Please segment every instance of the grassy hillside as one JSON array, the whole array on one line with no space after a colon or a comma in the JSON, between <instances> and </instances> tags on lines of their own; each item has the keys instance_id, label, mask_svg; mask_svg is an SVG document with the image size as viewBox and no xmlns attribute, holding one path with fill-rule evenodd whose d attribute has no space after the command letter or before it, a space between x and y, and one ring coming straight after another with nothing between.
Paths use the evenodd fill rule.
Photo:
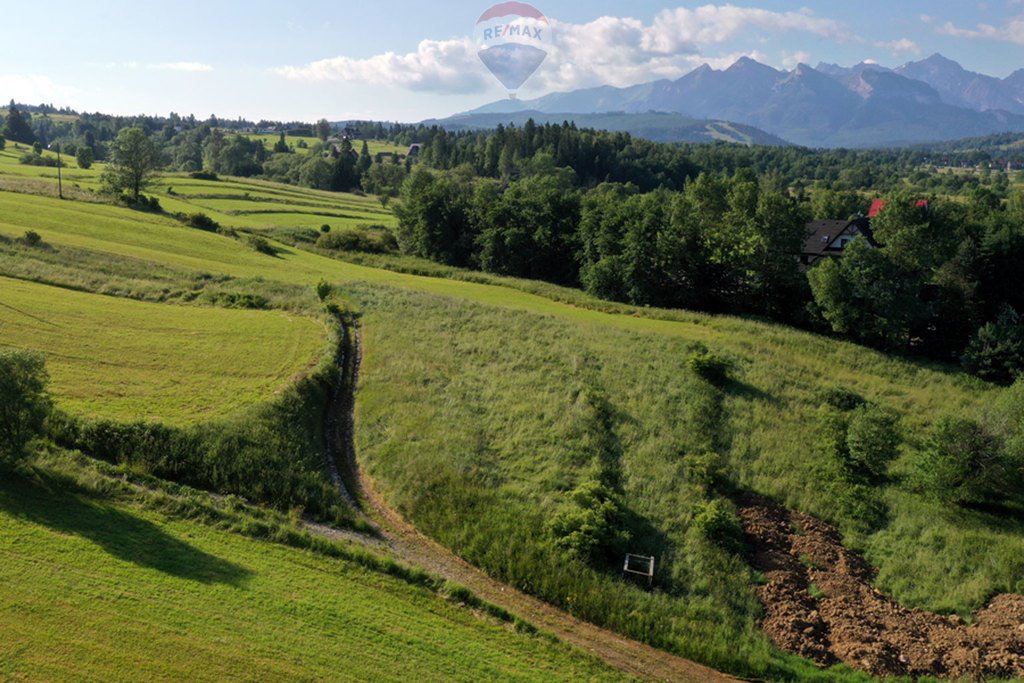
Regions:
<instances>
[{"instance_id":1,"label":"grassy hillside","mask_svg":"<svg viewBox=\"0 0 1024 683\"><path fill-rule=\"evenodd\" d=\"M357 562L250 538L192 520L182 512L215 505L204 497L130 492L109 477L63 456L49 456L28 475L5 478L0 489L0 622L5 625L0 645L0 678L7 680L79 681L84 680L216 681L239 679L269 681L324 680L406 681L412 667L426 680L620 680L616 675L589 658L545 637L522 634L498 620L445 599L435 591L367 568ZM257 521L229 511L221 521L254 528Z\"/></svg>"},{"instance_id":2,"label":"grassy hillside","mask_svg":"<svg viewBox=\"0 0 1024 683\"><path fill-rule=\"evenodd\" d=\"M324 224L336 229L369 225L393 226L395 222L393 215L381 207L376 198L363 196L319 191L256 179L226 178L219 180L192 179L188 174L164 174L149 193L158 198L166 212L205 213L223 226L256 230L280 228L321 228ZM10 142L0 153L0 189L42 194L56 195L57 168L20 164L19 159L32 148ZM62 159L65 166L62 170L65 195L77 199L96 199L84 195L78 190L99 191L104 164L97 163L87 170L78 168L73 156L63 155ZM55 152L43 151L44 156L56 158ZM391 146L375 143L383 151Z\"/></svg>"},{"instance_id":3,"label":"grassy hillside","mask_svg":"<svg viewBox=\"0 0 1024 683\"><path fill-rule=\"evenodd\" d=\"M143 419L175 424L219 418L263 402L290 383L293 377L317 361L326 341L325 329L316 320L277 312L160 305L59 289L0 277L0 347L29 348L45 352L60 406L78 415L129 421Z\"/></svg>"},{"instance_id":4,"label":"grassy hillside","mask_svg":"<svg viewBox=\"0 0 1024 683\"><path fill-rule=\"evenodd\" d=\"M337 296L362 314L365 363L356 407L359 457L391 501L431 535L492 573L583 616L666 649L750 676L810 676L808 665L773 651L757 627L756 576L729 539L730 495L750 489L840 524L849 541L880 567L878 586L910 605L965 613L996 592L1023 590L1024 526L1003 513L943 508L897 488L907 455L928 425L946 413L983 414L1002 392L947 367L932 367L774 325L739 319L613 306L567 290L485 276L426 277L350 263L289 246L268 257L229 237L187 229L169 218L103 205L0 192L0 235L16 237L33 228L55 247L149 263L187 278L203 273L307 292L320 278L337 285ZM868 503L885 509L879 524L864 529L821 467L822 403L838 387L900 414L906 441L889 482L870 493ZM553 520L587 512L580 486L597 481L611 490L631 537L618 548L658 556L658 589L652 592L622 586L614 568L622 556L568 562L556 545ZM732 380L715 384L692 371L689 360L706 349L733 363ZM300 192L302 201L323 202L321 194Z\"/></svg>"}]
</instances>

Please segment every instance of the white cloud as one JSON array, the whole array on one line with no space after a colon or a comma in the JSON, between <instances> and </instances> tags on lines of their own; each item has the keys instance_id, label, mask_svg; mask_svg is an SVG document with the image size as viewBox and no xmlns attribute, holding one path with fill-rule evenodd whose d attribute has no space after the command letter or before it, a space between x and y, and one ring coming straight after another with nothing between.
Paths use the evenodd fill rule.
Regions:
<instances>
[{"instance_id":1,"label":"white cloud","mask_svg":"<svg viewBox=\"0 0 1024 683\"><path fill-rule=\"evenodd\" d=\"M1010 18L1002 25L997 27L989 24L979 24L973 28L960 27L949 21L939 24L937 18L922 14L922 21L935 26L938 33L942 35L965 38L1007 42L1024 45L1024 14Z\"/></svg>"},{"instance_id":2,"label":"white cloud","mask_svg":"<svg viewBox=\"0 0 1024 683\"><path fill-rule=\"evenodd\" d=\"M43 103L59 103L59 105L74 105L81 90L75 87L54 83L49 77L41 75L0 74L0 101L5 102L13 99L19 102L32 104Z\"/></svg>"},{"instance_id":3,"label":"white cloud","mask_svg":"<svg viewBox=\"0 0 1024 683\"><path fill-rule=\"evenodd\" d=\"M801 63L808 64L811 60L811 55L805 51L798 51L791 53L783 51L781 63L786 69L792 69Z\"/></svg>"},{"instance_id":4,"label":"white cloud","mask_svg":"<svg viewBox=\"0 0 1024 683\"><path fill-rule=\"evenodd\" d=\"M486 88L488 82L473 41L465 39L443 41L425 40L420 42L415 52L402 55L389 52L363 59L357 59L344 56L321 60L297 67L283 67L273 70L278 74L292 80L311 82L336 81L354 81L407 88L411 90L450 93L478 92Z\"/></svg>"},{"instance_id":5,"label":"white cloud","mask_svg":"<svg viewBox=\"0 0 1024 683\"><path fill-rule=\"evenodd\" d=\"M622 86L663 78L676 79L705 62L716 68L727 67L739 57L748 56L767 64L773 61L758 50L721 54L722 46L749 31L765 34L804 33L833 40L869 45L895 53L920 54L921 48L910 39L872 42L855 36L836 20L819 16L807 9L782 12L730 4L694 6L662 10L649 24L631 17L603 16L583 25L552 21L555 39L548 58L529 83L530 90L565 90L602 84ZM475 43L469 37L450 40L423 40L412 53L388 52L364 58L342 56L272 70L287 79L308 82L350 81L447 94L481 93L493 88L495 83L477 56ZM809 55L796 49L784 53L777 65L790 68L801 61L809 61Z\"/></svg>"},{"instance_id":6,"label":"white cloud","mask_svg":"<svg viewBox=\"0 0 1024 683\"><path fill-rule=\"evenodd\" d=\"M196 62L172 62L174 63L152 64L148 68L159 70L167 70L194 73L205 73L215 71L212 65ZM131 63L133 67L136 64Z\"/></svg>"},{"instance_id":7,"label":"white cloud","mask_svg":"<svg viewBox=\"0 0 1024 683\"><path fill-rule=\"evenodd\" d=\"M905 53L911 53L916 55L921 54L922 50L920 46L915 42L907 38L903 38L898 40L888 41L879 41L872 43L875 47L888 50L894 55Z\"/></svg>"},{"instance_id":8,"label":"white cloud","mask_svg":"<svg viewBox=\"0 0 1024 683\"><path fill-rule=\"evenodd\" d=\"M642 47L652 52L671 53L683 50L692 51L692 45L710 45L723 43L744 30L751 28L777 33L784 32L807 32L827 37L839 38L843 36L842 26L834 20L816 17L810 10L779 12L756 8L738 7L730 4L722 5L709 4L695 8L679 8L663 10L645 31Z\"/></svg>"}]
</instances>

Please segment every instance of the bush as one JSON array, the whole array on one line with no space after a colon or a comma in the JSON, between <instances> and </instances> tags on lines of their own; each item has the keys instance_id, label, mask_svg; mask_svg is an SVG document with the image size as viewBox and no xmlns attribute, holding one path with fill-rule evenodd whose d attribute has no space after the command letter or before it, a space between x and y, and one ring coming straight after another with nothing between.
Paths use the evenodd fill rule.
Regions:
<instances>
[{"instance_id":1,"label":"bush","mask_svg":"<svg viewBox=\"0 0 1024 683\"><path fill-rule=\"evenodd\" d=\"M716 499L700 505L693 522L693 529L701 538L730 552L739 552L743 546L743 532L741 523L733 506L724 499Z\"/></svg>"},{"instance_id":2,"label":"bush","mask_svg":"<svg viewBox=\"0 0 1024 683\"><path fill-rule=\"evenodd\" d=\"M989 381L1006 384L1010 384L1024 372L1024 326L1018 313L1013 308L1006 306L995 321L982 326L971 340L961 359L962 364L967 371Z\"/></svg>"},{"instance_id":3,"label":"bush","mask_svg":"<svg viewBox=\"0 0 1024 683\"><path fill-rule=\"evenodd\" d=\"M866 404L866 400L862 397L851 390L840 387L833 387L822 391L822 402L840 411L849 412Z\"/></svg>"},{"instance_id":4,"label":"bush","mask_svg":"<svg viewBox=\"0 0 1024 683\"><path fill-rule=\"evenodd\" d=\"M219 223L204 213L199 212L187 215L185 222L189 227L211 232L218 232L221 227Z\"/></svg>"},{"instance_id":5,"label":"bush","mask_svg":"<svg viewBox=\"0 0 1024 683\"><path fill-rule=\"evenodd\" d=\"M850 466L858 477L873 483L884 479L890 462L897 456L901 439L899 431L899 418L895 413L876 407L862 407L856 411L850 420L846 438Z\"/></svg>"},{"instance_id":6,"label":"bush","mask_svg":"<svg viewBox=\"0 0 1024 683\"><path fill-rule=\"evenodd\" d=\"M705 349L695 353L688 359L687 364L690 369L703 379L713 384L721 384L727 381L733 366L732 362Z\"/></svg>"},{"instance_id":7,"label":"bush","mask_svg":"<svg viewBox=\"0 0 1024 683\"><path fill-rule=\"evenodd\" d=\"M124 205L137 210L158 213L162 212L162 208L158 198L154 196L139 195L137 199L128 194L121 194L118 199Z\"/></svg>"},{"instance_id":8,"label":"bush","mask_svg":"<svg viewBox=\"0 0 1024 683\"><path fill-rule=\"evenodd\" d=\"M616 559L624 551L624 544L631 536L625 528L625 515L619 498L613 490L598 481L586 480L570 493L570 502L551 519L548 526L556 547L565 551L570 555L584 562L592 563Z\"/></svg>"},{"instance_id":9,"label":"bush","mask_svg":"<svg viewBox=\"0 0 1024 683\"><path fill-rule=\"evenodd\" d=\"M328 250L349 251L385 254L397 252L398 248L397 240L392 232L386 228L375 226L361 229L350 229L328 232L321 235L315 244L319 248Z\"/></svg>"},{"instance_id":10,"label":"bush","mask_svg":"<svg viewBox=\"0 0 1024 683\"><path fill-rule=\"evenodd\" d=\"M721 455L714 452L687 454L683 459L686 481L708 492L715 490L728 481L724 471Z\"/></svg>"},{"instance_id":11,"label":"bush","mask_svg":"<svg viewBox=\"0 0 1024 683\"><path fill-rule=\"evenodd\" d=\"M214 181L219 181L219 176L215 173L204 171L199 171L197 172L193 172L189 174L192 179Z\"/></svg>"},{"instance_id":12,"label":"bush","mask_svg":"<svg viewBox=\"0 0 1024 683\"><path fill-rule=\"evenodd\" d=\"M47 167L57 167L57 160L49 157L42 156L40 153L33 151L20 156L19 161L21 164Z\"/></svg>"},{"instance_id":13,"label":"bush","mask_svg":"<svg viewBox=\"0 0 1024 683\"><path fill-rule=\"evenodd\" d=\"M253 249L261 253L272 256L277 256L277 250L272 246L268 240L263 237L254 235L249 235L246 239L246 243Z\"/></svg>"},{"instance_id":14,"label":"bush","mask_svg":"<svg viewBox=\"0 0 1024 683\"><path fill-rule=\"evenodd\" d=\"M91 167L95 159L95 157L93 149L87 145L82 145L77 149L76 156L76 163L80 169L87 170Z\"/></svg>"},{"instance_id":15,"label":"bush","mask_svg":"<svg viewBox=\"0 0 1024 683\"><path fill-rule=\"evenodd\" d=\"M32 230L27 230L19 241L24 245L30 247L39 247L45 245L40 234Z\"/></svg>"},{"instance_id":16,"label":"bush","mask_svg":"<svg viewBox=\"0 0 1024 683\"><path fill-rule=\"evenodd\" d=\"M326 234L331 232L331 226L327 224L323 224L320 229L321 233Z\"/></svg>"},{"instance_id":17,"label":"bush","mask_svg":"<svg viewBox=\"0 0 1024 683\"><path fill-rule=\"evenodd\" d=\"M45 367L45 359L42 354L20 350L0 351L0 464L13 464L26 456L28 443L43 434L45 421L52 411L52 404L47 389L49 377Z\"/></svg>"},{"instance_id":18,"label":"bush","mask_svg":"<svg viewBox=\"0 0 1024 683\"><path fill-rule=\"evenodd\" d=\"M1005 486L1014 479L1011 464L1002 451L1002 444L980 424L967 418L946 416L940 419L931 430L926 446L915 454L912 460L912 481L920 492L942 502L960 504L984 503L999 498L1006 493Z\"/></svg>"},{"instance_id":19,"label":"bush","mask_svg":"<svg viewBox=\"0 0 1024 683\"><path fill-rule=\"evenodd\" d=\"M265 310L270 308L270 300L261 295L250 293L222 292L206 292L200 299L214 305L226 308L239 309Z\"/></svg>"},{"instance_id":20,"label":"bush","mask_svg":"<svg viewBox=\"0 0 1024 683\"><path fill-rule=\"evenodd\" d=\"M329 283L321 279L316 286L316 291L318 298L321 302L325 301L330 295L333 288Z\"/></svg>"}]
</instances>

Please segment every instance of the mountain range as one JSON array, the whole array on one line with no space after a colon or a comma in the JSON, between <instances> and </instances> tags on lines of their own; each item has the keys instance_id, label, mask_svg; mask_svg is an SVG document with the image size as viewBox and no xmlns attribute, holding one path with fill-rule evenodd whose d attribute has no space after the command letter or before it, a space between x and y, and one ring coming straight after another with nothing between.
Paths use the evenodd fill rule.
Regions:
<instances>
[{"instance_id":1,"label":"mountain range","mask_svg":"<svg viewBox=\"0 0 1024 683\"><path fill-rule=\"evenodd\" d=\"M471 127L485 115L533 112L548 116L619 113L621 129L633 131L626 120L631 115L669 113L699 120L729 122L755 128L793 143L814 147L884 147L1024 131L1024 68L1003 79L967 70L939 54L892 69L865 62L849 68L821 63L816 68L802 63L791 70L779 70L745 57L722 71L704 65L676 80L661 80L623 88L604 86L552 94L533 100L502 100L443 121L447 124Z\"/></svg>"}]
</instances>

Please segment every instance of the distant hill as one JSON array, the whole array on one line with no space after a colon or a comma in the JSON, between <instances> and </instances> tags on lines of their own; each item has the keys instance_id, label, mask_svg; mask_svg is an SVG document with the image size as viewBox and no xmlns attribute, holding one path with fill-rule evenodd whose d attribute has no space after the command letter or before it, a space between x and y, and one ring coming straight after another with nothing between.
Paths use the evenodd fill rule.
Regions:
<instances>
[{"instance_id":1,"label":"distant hill","mask_svg":"<svg viewBox=\"0 0 1024 683\"><path fill-rule=\"evenodd\" d=\"M568 120L580 127L626 133L657 142L705 142L722 141L752 145L784 146L789 142L751 126L716 120L696 119L673 113L658 112L638 113L615 112L591 114L569 113L547 113L536 110L523 110L510 113L479 113L454 116L446 119L424 121L425 125L438 125L450 130L479 130L494 129L498 124L522 126L531 118L538 123L561 123Z\"/></svg>"},{"instance_id":2,"label":"distant hill","mask_svg":"<svg viewBox=\"0 0 1024 683\"><path fill-rule=\"evenodd\" d=\"M821 63L816 69L802 63L790 71L778 70L745 57L723 71L705 65L674 81L661 80L624 88L606 86L552 94L531 101L497 101L447 121L485 114L536 112L559 116L619 112L619 116L662 111L697 120L726 121L764 131L770 136L813 147L890 147L1010 132L1024 132L1024 69L1003 80L965 70L957 63L937 55L922 61L909 63L894 70L865 62L849 68Z\"/></svg>"}]
</instances>

